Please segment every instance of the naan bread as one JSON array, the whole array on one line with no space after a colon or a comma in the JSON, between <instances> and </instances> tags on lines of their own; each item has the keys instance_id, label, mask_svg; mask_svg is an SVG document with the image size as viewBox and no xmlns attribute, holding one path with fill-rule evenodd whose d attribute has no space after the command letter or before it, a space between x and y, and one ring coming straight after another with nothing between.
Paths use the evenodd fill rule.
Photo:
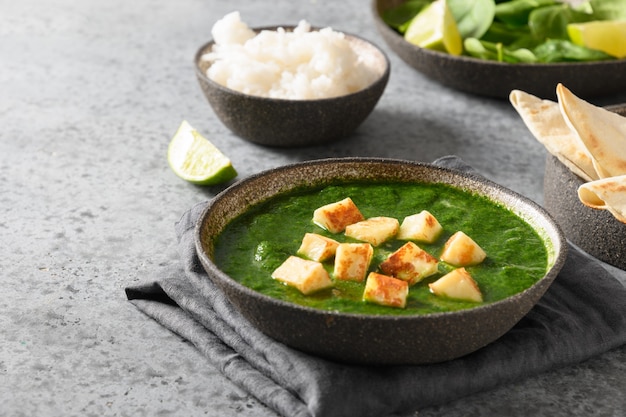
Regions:
<instances>
[{"instance_id":1,"label":"naan bread","mask_svg":"<svg viewBox=\"0 0 626 417\"><path fill-rule=\"evenodd\" d=\"M561 112L566 122L574 133L575 132L591 156L595 170L600 178L607 178L626 174L626 118L603 108L595 106L577 97L560 83L557 87L557 95Z\"/></svg>"},{"instance_id":2,"label":"naan bread","mask_svg":"<svg viewBox=\"0 0 626 417\"><path fill-rule=\"evenodd\" d=\"M510 101L536 139L545 146L548 151L557 158L574 173L587 182L578 188L578 198L584 205L596 209L608 210L618 220L626 224L626 118L603 108L595 106L579 98L563 85L558 83L557 90L558 103L547 100L542 100L530 94L514 89L510 95Z\"/></svg>"},{"instance_id":3,"label":"naan bread","mask_svg":"<svg viewBox=\"0 0 626 417\"><path fill-rule=\"evenodd\" d=\"M580 186L578 190L578 195L581 202L587 206L596 209L604 209L610 211L616 219L623 223L626 223L626 175L612 177L598 180L586 183Z\"/></svg>"},{"instance_id":4,"label":"naan bread","mask_svg":"<svg viewBox=\"0 0 626 417\"><path fill-rule=\"evenodd\" d=\"M548 100L543 100L531 94L518 90L513 90L508 98L530 131L537 140L544 145L549 152L556 157L575 174L587 181L591 181L599 178L594 167L591 156L575 133L565 121L558 103Z\"/></svg>"}]
</instances>

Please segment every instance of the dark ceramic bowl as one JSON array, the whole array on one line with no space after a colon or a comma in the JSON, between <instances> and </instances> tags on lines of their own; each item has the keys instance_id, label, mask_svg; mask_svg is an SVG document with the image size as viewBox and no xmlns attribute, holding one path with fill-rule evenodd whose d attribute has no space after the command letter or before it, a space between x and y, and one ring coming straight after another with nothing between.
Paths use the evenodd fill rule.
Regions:
<instances>
[{"instance_id":1,"label":"dark ceramic bowl","mask_svg":"<svg viewBox=\"0 0 626 417\"><path fill-rule=\"evenodd\" d=\"M482 60L464 56L455 56L418 47L408 42L397 32L386 24L381 18L382 12L405 2L407 0L373 0L373 11L376 27L389 47L403 60L409 65L433 80L452 88L474 94L507 99L511 90L518 89L546 99L556 99L556 85L561 83L583 98L606 96L626 92L626 60L620 60L600 62L535 64L511 64Z\"/></svg>"},{"instance_id":2,"label":"dark ceramic bowl","mask_svg":"<svg viewBox=\"0 0 626 417\"><path fill-rule=\"evenodd\" d=\"M514 192L479 177L422 163L385 159L355 158L340 158L305 162L274 169L252 176L233 185L213 199L201 216L196 226L196 248L203 266L211 280L217 284L236 308L255 326L269 336L296 349L334 360L353 363L382 364L419 364L440 362L460 357L481 348L503 335L531 309L549 287L565 260L567 249L564 238L558 227L541 207ZM298 188L325 185L339 180L351 181L362 180L444 183L486 196L512 210L529 223L544 240L549 253L549 267L544 277L527 290L500 301L461 311L409 316L386 316L353 314L325 311L277 300L242 285L220 270L212 261L214 241L230 221L246 211L255 204Z\"/></svg>"},{"instance_id":3,"label":"dark ceramic bowl","mask_svg":"<svg viewBox=\"0 0 626 417\"><path fill-rule=\"evenodd\" d=\"M585 181L573 173L554 156L548 155L545 166L544 185L544 206L561 227L567 238L589 254L613 266L626 270L626 224L622 223L613 217L608 211L589 208L581 203L578 197L577 190ZM626 117L626 106L612 106L607 108Z\"/></svg>"},{"instance_id":4,"label":"dark ceramic bowl","mask_svg":"<svg viewBox=\"0 0 626 417\"><path fill-rule=\"evenodd\" d=\"M371 113L383 93L389 79L390 65L387 56L375 45L357 36L346 34L346 38L359 55L367 57L366 62L378 76L372 84L361 90L351 94L332 98L309 100L276 99L244 94L225 87L209 79L205 73L211 63L201 60L202 55L210 51L215 42L211 41L201 47L195 55L196 76L204 93L215 113L224 125L241 138L263 145L277 147L298 147L325 143L343 138L351 134ZM257 32L266 29L275 31L275 27L253 29ZM293 30L293 27L281 26L286 30Z\"/></svg>"},{"instance_id":5,"label":"dark ceramic bowl","mask_svg":"<svg viewBox=\"0 0 626 417\"><path fill-rule=\"evenodd\" d=\"M619 222L608 211L589 208L581 203L578 197L577 190L585 181L573 173L554 156L548 155L546 160L544 180L544 206L561 227L567 239L594 257L621 269L626 270L626 224Z\"/></svg>"}]
</instances>

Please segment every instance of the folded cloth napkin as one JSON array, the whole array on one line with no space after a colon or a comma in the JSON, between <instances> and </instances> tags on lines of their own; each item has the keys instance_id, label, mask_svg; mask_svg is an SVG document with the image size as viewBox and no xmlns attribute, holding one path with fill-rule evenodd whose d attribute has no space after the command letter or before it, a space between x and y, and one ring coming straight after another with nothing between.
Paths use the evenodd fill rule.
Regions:
<instances>
[{"instance_id":1,"label":"folded cloth napkin","mask_svg":"<svg viewBox=\"0 0 626 417\"><path fill-rule=\"evenodd\" d=\"M227 377L278 413L285 416L378 416L410 411L446 402L554 368L578 362L626 343L626 288L596 261L572 246L564 267L542 299L513 329L492 344L462 358L438 364L415 366L355 366L328 361L290 348L262 334L235 310L219 290L208 278L197 257L194 244L194 226L206 203L201 203L185 213L175 227L178 238L181 263L170 268L162 278L148 284L126 288L126 295L138 309L195 345L203 355ZM438 165L468 171L469 167L456 157L444 157L434 162Z\"/></svg>"}]
</instances>

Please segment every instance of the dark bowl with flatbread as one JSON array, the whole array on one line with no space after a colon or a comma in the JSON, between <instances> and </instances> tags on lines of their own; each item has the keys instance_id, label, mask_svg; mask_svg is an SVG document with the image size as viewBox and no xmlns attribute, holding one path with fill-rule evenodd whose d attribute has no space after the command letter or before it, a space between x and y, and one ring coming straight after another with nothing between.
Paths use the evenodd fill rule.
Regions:
<instances>
[{"instance_id":1,"label":"dark bowl with flatbread","mask_svg":"<svg viewBox=\"0 0 626 417\"><path fill-rule=\"evenodd\" d=\"M544 179L544 206L561 227L568 240L599 260L626 271L626 224L619 221L610 212L587 207L581 202L578 196L578 188L587 181L575 174L556 157L552 155L548 155L545 166ZM607 109L626 117L626 105L607 106Z\"/></svg>"},{"instance_id":2,"label":"dark bowl with flatbread","mask_svg":"<svg viewBox=\"0 0 626 417\"><path fill-rule=\"evenodd\" d=\"M610 96L626 92L626 59L619 60L587 62L549 63L517 63L513 64L479 59L467 56L456 56L433 50L422 48L407 42L401 34L386 24L380 16L383 12L406 2L406 0L373 0L372 9L376 27L386 43L404 62L430 79L453 89L478 95L506 99L512 90L517 89L545 98L555 98L555 87L559 83L566 85L583 98Z\"/></svg>"}]
</instances>

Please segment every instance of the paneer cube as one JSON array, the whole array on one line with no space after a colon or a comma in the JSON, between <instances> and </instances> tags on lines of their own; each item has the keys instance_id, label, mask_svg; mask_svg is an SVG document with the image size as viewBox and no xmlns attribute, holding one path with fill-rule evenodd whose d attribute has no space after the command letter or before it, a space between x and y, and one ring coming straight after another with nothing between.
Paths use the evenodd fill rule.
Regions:
<instances>
[{"instance_id":1,"label":"paneer cube","mask_svg":"<svg viewBox=\"0 0 626 417\"><path fill-rule=\"evenodd\" d=\"M334 257L336 249L340 243L333 239L314 233L306 233L302 240L301 245L297 252L297 254L315 261L322 262L333 257Z\"/></svg>"},{"instance_id":2,"label":"paneer cube","mask_svg":"<svg viewBox=\"0 0 626 417\"><path fill-rule=\"evenodd\" d=\"M476 242L463 232L459 231L450 237L444 246L440 259L443 261L455 266L469 266L476 265L482 262L487 256L485 252Z\"/></svg>"},{"instance_id":3,"label":"paneer cube","mask_svg":"<svg viewBox=\"0 0 626 417\"><path fill-rule=\"evenodd\" d=\"M343 200L320 207L315 210L313 216L313 222L323 228L333 233L338 233L344 231L346 226L360 221L364 219L364 217L358 208L351 199L348 197Z\"/></svg>"},{"instance_id":4,"label":"paneer cube","mask_svg":"<svg viewBox=\"0 0 626 417\"><path fill-rule=\"evenodd\" d=\"M413 285L424 278L434 274L438 271L438 260L413 242L408 242L393 253L384 261L379 266L380 270L385 274L406 281L409 285Z\"/></svg>"},{"instance_id":5,"label":"paneer cube","mask_svg":"<svg viewBox=\"0 0 626 417\"><path fill-rule=\"evenodd\" d=\"M331 287L333 283L328 273L321 263L315 261L302 259L296 256L289 256L271 275L271 277L282 282L287 285L293 286L306 295Z\"/></svg>"},{"instance_id":6,"label":"paneer cube","mask_svg":"<svg viewBox=\"0 0 626 417\"><path fill-rule=\"evenodd\" d=\"M367 278L363 295L363 300L373 303L386 306L404 308L406 307L406 301L409 291L409 286L407 282L396 278L374 272L370 272Z\"/></svg>"},{"instance_id":7,"label":"paneer cube","mask_svg":"<svg viewBox=\"0 0 626 417\"><path fill-rule=\"evenodd\" d=\"M476 282L466 270L465 268L459 268L450 272L429 285L431 292L436 295L456 299L477 302L482 302L483 300L482 294Z\"/></svg>"},{"instance_id":8,"label":"paneer cube","mask_svg":"<svg viewBox=\"0 0 626 417\"><path fill-rule=\"evenodd\" d=\"M397 219L388 217L373 217L350 225L348 225L345 230L345 235L361 241L367 242L375 246L379 245L397 234L399 227L399 223Z\"/></svg>"},{"instance_id":9,"label":"paneer cube","mask_svg":"<svg viewBox=\"0 0 626 417\"><path fill-rule=\"evenodd\" d=\"M347 280L361 282L364 280L373 256L373 247L368 243L340 243L336 250L334 266L334 278L342 280Z\"/></svg>"},{"instance_id":10,"label":"paneer cube","mask_svg":"<svg viewBox=\"0 0 626 417\"><path fill-rule=\"evenodd\" d=\"M404 240L414 240L423 242L432 243L439 237L443 229L441 225L435 217L435 216L426 210L424 210L419 213L405 217L400 226L397 239Z\"/></svg>"}]
</instances>

